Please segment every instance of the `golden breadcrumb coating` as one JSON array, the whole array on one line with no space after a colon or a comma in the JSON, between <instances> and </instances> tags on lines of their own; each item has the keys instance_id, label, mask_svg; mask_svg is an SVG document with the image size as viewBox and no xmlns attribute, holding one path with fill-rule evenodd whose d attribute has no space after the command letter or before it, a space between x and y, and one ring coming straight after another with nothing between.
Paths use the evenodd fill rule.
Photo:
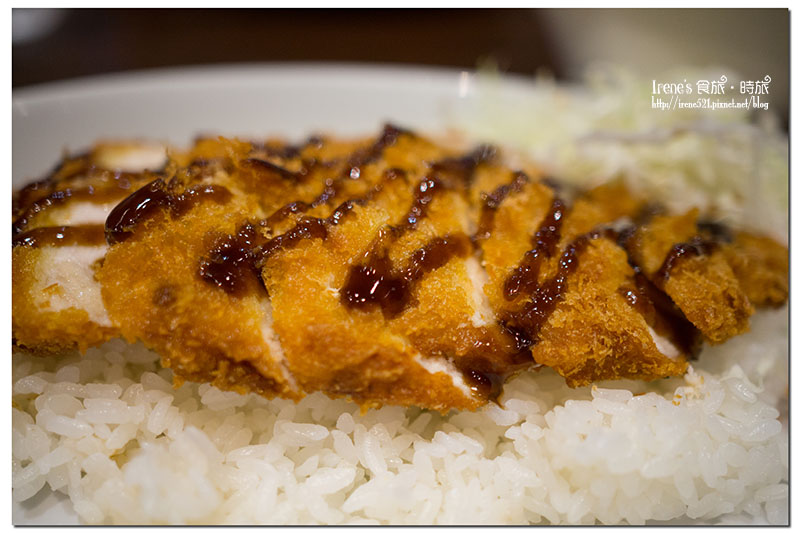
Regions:
<instances>
[{"instance_id":1,"label":"golden breadcrumb coating","mask_svg":"<svg viewBox=\"0 0 800 533\"><path fill-rule=\"evenodd\" d=\"M497 148L481 145L466 153L391 125L375 138L345 140L318 135L294 145L275 139L260 141L203 137L187 151L168 149L169 159L156 165L158 150L107 144L66 160L46 179L17 192L14 199L12 325L15 344L44 354L89 347L118 335L156 350L179 384L183 380L207 382L224 389L297 399L316 391L358 402L364 409L385 404L414 405L435 410L474 409L491 400L502 401L502 383L521 372L551 366L573 387L609 379L656 379L683 374L703 338L714 344L746 330L753 305L779 306L788 298L788 253L783 246L767 238L739 231L730 242L705 230L695 209L683 214L657 213L650 200L633 194L618 180L585 192L563 187L534 168L509 168ZM149 169L131 169L138 157Z\"/></svg>"}]
</instances>

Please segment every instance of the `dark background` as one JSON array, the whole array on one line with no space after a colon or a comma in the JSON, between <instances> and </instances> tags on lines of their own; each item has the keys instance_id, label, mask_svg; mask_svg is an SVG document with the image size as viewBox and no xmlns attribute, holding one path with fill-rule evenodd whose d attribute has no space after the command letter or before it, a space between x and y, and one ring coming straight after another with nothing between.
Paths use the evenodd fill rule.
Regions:
<instances>
[{"instance_id":1,"label":"dark background","mask_svg":"<svg viewBox=\"0 0 800 533\"><path fill-rule=\"evenodd\" d=\"M785 9L275 9L16 9L12 10L12 86L17 87L80 76L144 68L236 62L333 61L380 63L404 63L472 69L485 64L495 65L500 71L526 75L547 74L563 81L581 81L587 65L608 62L624 65L647 78L677 67L721 68L731 78L738 73L742 79L761 79L767 74L771 75L770 106L787 125L789 89L789 11Z\"/></svg>"},{"instance_id":2,"label":"dark background","mask_svg":"<svg viewBox=\"0 0 800 533\"><path fill-rule=\"evenodd\" d=\"M13 87L82 75L163 66L228 62L289 61L346 61L418 64L474 68L478 62L492 58L502 70L533 75L540 66L559 73L557 60L543 33L540 18L532 10L440 9L423 10L383 9L370 10L336 9L244 9L238 10L216 9L113 9L109 10L79 9L64 12L60 25L41 39L13 46Z\"/></svg>"}]
</instances>

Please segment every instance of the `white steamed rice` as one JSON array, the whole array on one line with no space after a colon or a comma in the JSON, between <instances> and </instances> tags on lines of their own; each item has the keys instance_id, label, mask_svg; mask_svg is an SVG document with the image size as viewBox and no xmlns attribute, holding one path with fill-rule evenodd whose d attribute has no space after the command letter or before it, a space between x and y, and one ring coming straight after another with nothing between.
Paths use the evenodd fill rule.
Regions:
<instances>
[{"instance_id":1,"label":"white steamed rice","mask_svg":"<svg viewBox=\"0 0 800 533\"><path fill-rule=\"evenodd\" d=\"M493 404L476 413L462 412L444 416L414 408L384 407L361 416L356 405L316 394L296 403L220 391L208 385L187 384L173 390L170 371L161 369L153 352L115 340L85 354L46 359L13 354L13 499L22 503L45 490L67 494L81 521L88 524L250 524L594 524L640 524L676 520L686 523L788 523L788 451L786 399L788 391L788 330L786 309L756 314L751 332L720 347L706 349L686 377L653 383L619 382L572 390L551 370L523 376L508 384L501 408Z\"/></svg>"}]
</instances>

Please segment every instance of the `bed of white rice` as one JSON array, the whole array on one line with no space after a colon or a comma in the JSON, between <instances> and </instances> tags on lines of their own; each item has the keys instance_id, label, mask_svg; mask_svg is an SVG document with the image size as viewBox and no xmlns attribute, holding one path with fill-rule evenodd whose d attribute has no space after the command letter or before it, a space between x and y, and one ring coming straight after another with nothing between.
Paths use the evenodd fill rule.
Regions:
<instances>
[{"instance_id":1,"label":"bed of white rice","mask_svg":"<svg viewBox=\"0 0 800 533\"><path fill-rule=\"evenodd\" d=\"M141 346L112 341L85 354L45 359L13 354L13 498L24 506L49 491L66 494L83 524L318 524L637 524L666 522L787 524L788 520L788 444L787 440L788 330L786 309L755 315L751 332L720 347L706 349L685 378L650 383L618 382L572 390L550 370L518 378L507 386L501 408L493 404L476 413L462 412L444 416L414 408L387 407L360 415L357 405L315 394L298 403L223 392L207 385L187 384L173 390L170 371L160 368L156 355Z\"/></svg>"}]
</instances>

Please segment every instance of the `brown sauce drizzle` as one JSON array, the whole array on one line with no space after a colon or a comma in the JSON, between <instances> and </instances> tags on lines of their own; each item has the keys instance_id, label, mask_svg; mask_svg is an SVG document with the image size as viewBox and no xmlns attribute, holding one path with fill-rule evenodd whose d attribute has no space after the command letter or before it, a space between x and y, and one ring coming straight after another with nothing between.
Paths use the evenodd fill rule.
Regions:
<instances>
[{"instance_id":1,"label":"brown sauce drizzle","mask_svg":"<svg viewBox=\"0 0 800 533\"><path fill-rule=\"evenodd\" d=\"M491 346L492 340L488 344L484 344L466 355L453 358L453 363L461 373L473 392L491 401L496 401L502 392L504 383L511 374L530 367L535 364L528 349L518 351L503 342L503 346Z\"/></svg>"},{"instance_id":2,"label":"brown sauce drizzle","mask_svg":"<svg viewBox=\"0 0 800 533\"><path fill-rule=\"evenodd\" d=\"M482 193L482 202L475 239L479 241L489 239L494 228L494 221L496 213L502 203L510 194L520 192L529 180L528 176L522 172L515 172L513 180L509 183L501 185L489 194Z\"/></svg>"},{"instance_id":3,"label":"brown sauce drizzle","mask_svg":"<svg viewBox=\"0 0 800 533\"><path fill-rule=\"evenodd\" d=\"M12 240L12 246L23 246L35 248L46 246L54 247L75 245L88 246L97 246L105 244L104 226L100 223L90 225L62 226L41 227L26 231L15 236Z\"/></svg>"},{"instance_id":4,"label":"brown sauce drizzle","mask_svg":"<svg viewBox=\"0 0 800 533\"><path fill-rule=\"evenodd\" d=\"M567 288L568 276L577 269L579 255L584 251L591 241L600 238L616 238L616 232L608 229L589 232L577 238L569 244L560 257L556 274L539 285L536 279L526 280L525 288L531 295L530 300L525 303L521 310L507 314L503 321L503 325L507 328L514 338L519 350L525 349L535 344L542 326L546 323L558 303L562 300ZM549 241L545 241L545 246L549 246Z\"/></svg>"},{"instance_id":5,"label":"brown sauce drizzle","mask_svg":"<svg viewBox=\"0 0 800 533\"><path fill-rule=\"evenodd\" d=\"M351 178L355 175L360 175L359 167L375 161L380 158L386 148L396 143L397 139L402 135L413 135L410 131L403 129L391 124L386 124L381 134L372 145L364 149L358 150L351 155L343 175ZM352 172L355 168L356 172Z\"/></svg>"},{"instance_id":6,"label":"brown sauce drizzle","mask_svg":"<svg viewBox=\"0 0 800 533\"><path fill-rule=\"evenodd\" d=\"M496 401L503 392L503 386L509 375L505 372L495 372L488 370L483 370L483 365L469 365L465 363L456 365L464 378L470 385L470 389L474 392L486 398L491 401ZM488 361L485 359L476 359L476 361Z\"/></svg>"},{"instance_id":7,"label":"brown sauce drizzle","mask_svg":"<svg viewBox=\"0 0 800 533\"><path fill-rule=\"evenodd\" d=\"M83 187L65 188L51 192L26 205L19 203L17 207L19 215L12 225L12 232L16 234L21 233L35 216L53 207L64 204L70 199L74 199L96 203L103 203L118 200L129 193L130 181L117 179L112 186L98 187L94 185L88 185ZM24 194L29 196L34 189L46 187L40 182Z\"/></svg>"},{"instance_id":8,"label":"brown sauce drizzle","mask_svg":"<svg viewBox=\"0 0 800 533\"><path fill-rule=\"evenodd\" d=\"M379 138L368 148L358 150L351 155L345 168L337 178L326 178L322 192L309 203L298 201L292 202L275 211L267 220L271 226L293 214L303 213L329 203L338 195L342 182L352 179L361 179L362 167L380 158L386 148L394 144L400 135L412 135L409 131L387 124ZM385 179L393 179L399 175L406 175L402 169L388 169L384 175ZM310 137L309 143L317 138Z\"/></svg>"},{"instance_id":9,"label":"brown sauce drizzle","mask_svg":"<svg viewBox=\"0 0 800 533\"><path fill-rule=\"evenodd\" d=\"M324 192L314 200L310 204L302 201L295 201L287 204L275 211L266 219L262 221L262 225L269 226L274 226L290 216L295 214L304 213L325 203L333 196L329 197ZM385 171L384 176L384 181L388 181L405 176L405 172L401 169L391 168ZM359 203L367 201L375 194L379 192L383 189L383 182L379 182L361 199L353 200ZM326 183L333 180L328 179Z\"/></svg>"},{"instance_id":10,"label":"brown sauce drizzle","mask_svg":"<svg viewBox=\"0 0 800 533\"><path fill-rule=\"evenodd\" d=\"M342 293L342 302L349 307L361 308L375 304L379 305L386 317L393 317L403 311L409 302L410 285L426 272L443 266L452 256L467 253L461 249L464 244L461 234L443 238L436 237L424 247L413 253L408 267L401 271L395 269L388 257L388 247L407 231L416 229L419 221L427 216L429 208L434 196L445 189L443 184L437 177L425 176L415 187L411 205L398 226L390 226L381 230L371 250L366 253L362 263L351 266Z\"/></svg>"},{"instance_id":11,"label":"brown sauce drizzle","mask_svg":"<svg viewBox=\"0 0 800 533\"><path fill-rule=\"evenodd\" d=\"M387 238L391 229L380 234L375 247L367 253L364 262L351 268L341 292L341 300L348 307L362 309L378 306L388 319L396 316L406 309L410 301L412 285L426 274L447 264L452 257L469 255L472 248L470 239L462 233L453 234L442 237L435 237L421 248L412 253L407 266L402 269L396 269L388 256L388 247L385 241L394 239Z\"/></svg>"},{"instance_id":12,"label":"brown sauce drizzle","mask_svg":"<svg viewBox=\"0 0 800 533\"><path fill-rule=\"evenodd\" d=\"M209 199L221 204L226 203L231 197L231 193L225 187L212 185L201 185L187 189L181 194L172 194L163 179L159 178L142 187L119 203L108 216L105 225L108 244L113 244L124 241L131 236L138 225L158 212L167 211L174 217L178 217L193 207L203 199Z\"/></svg>"},{"instance_id":13,"label":"brown sauce drizzle","mask_svg":"<svg viewBox=\"0 0 800 533\"><path fill-rule=\"evenodd\" d=\"M711 240L705 239L699 236L695 236L687 242L675 244L667 255L658 271L653 275L653 282L660 287L664 287L664 285L669 278L672 270L678 262L691 257L710 255L717 247L717 243Z\"/></svg>"},{"instance_id":14,"label":"brown sauce drizzle","mask_svg":"<svg viewBox=\"0 0 800 533\"><path fill-rule=\"evenodd\" d=\"M34 182L27 185L18 191L14 193L14 197L12 207L12 213L16 218L20 215L34 202L51 193L56 185L50 178L45 178Z\"/></svg>"},{"instance_id":15,"label":"brown sauce drizzle","mask_svg":"<svg viewBox=\"0 0 800 533\"><path fill-rule=\"evenodd\" d=\"M77 176L94 168L90 164L90 153L86 152L75 156L62 159L50 172L46 177L27 185L15 193L12 205L12 212L14 217L18 217L30 207L32 203L54 192L58 185L67 183Z\"/></svg>"},{"instance_id":16,"label":"brown sauce drizzle","mask_svg":"<svg viewBox=\"0 0 800 533\"><path fill-rule=\"evenodd\" d=\"M710 220L702 220L697 222L698 229L704 234L709 235L711 239L719 243L731 243L734 239L734 235L732 229L725 224L721 222Z\"/></svg>"},{"instance_id":17,"label":"brown sauce drizzle","mask_svg":"<svg viewBox=\"0 0 800 533\"><path fill-rule=\"evenodd\" d=\"M266 219L266 226L272 226L294 214L303 213L307 212L311 208L310 204L300 201L295 201L285 205L274 212Z\"/></svg>"},{"instance_id":18,"label":"brown sauce drizzle","mask_svg":"<svg viewBox=\"0 0 800 533\"><path fill-rule=\"evenodd\" d=\"M248 168L271 175L276 176L283 180L291 182L295 182L297 181L308 172L305 167L298 172L291 171L284 167L262 159L252 157L242 160L242 165Z\"/></svg>"},{"instance_id":19,"label":"brown sauce drizzle","mask_svg":"<svg viewBox=\"0 0 800 533\"><path fill-rule=\"evenodd\" d=\"M259 235L254 227L250 224L245 224L236 234L227 236L218 241L207 257L201 260L199 273L202 278L213 283L227 292L234 294L242 293L249 284L249 280L259 278L253 259L253 249Z\"/></svg>"},{"instance_id":20,"label":"brown sauce drizzle","mask_svg":"<svg viewBox=\"0 0 800 533\"><path fill-rule=\"evenodd\" d=\"M422 179L417 185L414 190L412 205L406 214L400 228L404 231L408 229L416 229L418 222L422 219L426 217L432 200L437 193L445 189L444 185L438 178L429 176Z\"/></svg>"},{"instance_id":21,"label":"brown sauce drizzle","mask_svg":"<svg viewBox=\"0 0 800 533\"><path fill-rule=\"evenodd\" d=\"M644 316L646 323L655 330L658 334L667 336L682 351L692 357L698 353L702 344L702 336L697 328L687 319L685 315L655 281L655 276L653 282L645 276L641 268L633 259L632 247L637 227L631 226L621 231L617 238L617 244L626 252L629 264L634 270L635 287L628 287L620 289L627 302L631 306Z\"/></svg>"},{"instance_id":22,"label":"brown sauce drizzle","mask_svg":"<svg viewBox=\"0 0 800 533\"><path fill-rule=\"evenodd\" d=\"M304 239L314 238L325 239L328 234L328 228L339 224L344 217L356 206L364 203L363 199L354 199L343 202L328 218L302 217L292 229L271 239L267 239L248 222L234 235L228 235L219 240L206 257L201 259L198 273L203 280L216 286L233 295L240 295L244 293L254 276L261 283L259 271L270 257L280 250L291 249Z\"/></svg>"},{"instance_id":23,"label":"brown sauce drizzle","mask_svg":"<svg viewBox=\"0 0 800 533\"><path fill-rule=\"evenodd\" d=\"M477 167L483 163L493 161L497 156L497 151L496 147L486 144L477 146L473 151L459 157L455 157L445 158L436 162L431 165L431 169L435 172L439 172L454 175L466 183L472 182Z\"/></svg>"},{"instance_id":24,"label":"brown sauce drizzle","mask_svg":"<svg viewBox=\"0 0 800 533\"><path fill-rule=\"evenodd\" d=\"M504 297L510 301L514 299L519 295L528 295L537 289L539 273L543 260L552 256L560 238L560 232L566 209L564 202L559 198L555 196L549 210L533 238L534 248L526 253L520 264L504 282Z\"/></svg>"},{"instance_id":25,"label":"brown sauce drizzle","mask_svg":"<svg viewBox=\"0 0 800 533\"><path fill-rule=\"evenodd\" d=\"M636 296L637 301L633 304L634 308L644 315L647 322L658 334L665 335L683 352L690 357L696 356L702 344L702 337L698 329L686 318L684 314L674 303L670 297L652 282L639 270L635 268Z\"/></svg>"},{"instance_id":26,"label":"brown sauce drizzle","mask_svg":"<svg viewBox=\"0 0 800 533\"><path fill-rule=\"evenodd\" d=\"M199 272L202 279L221 288L230 294L240 294L244 291L251 273L257 273L271 256L280 250L290 249L303 240L309 238L326 239L329 226L335 226L357 205L363 205L376 193L383 189L380 182L365 197L348 200L340 204L327 218L301 217L291 230L267 240L254 230L252 225L246 224L237 234L222 238L201 262ZM368 149L356 152L349 160L350 165L338 179L326 179L324 191L310 203L299 201L289 203L277 210L258 225L273 226L290 215L303 213L329 202L336 196L338 181L350 178L353 169L373 161L380 157L386 147L395 143L398 135L410 133L387 124L382 134ZM435 183L429 187L420 185L415 193L415 203L406 219L412 216L420 217L425 215L426 206L434 192ZM402 169L390 168L384 174L384 179L392 180L406 175Z\"/></svg>"},{"instance_id":27,"label":"brown sauce drizzle","mask_svg":"<svg viewBox=\"0 0 800 533\"><path fill-rule=\"evenodd\" d=\"M273 254L278 251L292 248L300 241L307 238L314 238L325 239L328 234L328 224L333 222L327 219L323 219L311 217L302 217L292 229L269 240L262 248L259 254L257 263L261 265Z\"/></svg>"}]
</instances>

